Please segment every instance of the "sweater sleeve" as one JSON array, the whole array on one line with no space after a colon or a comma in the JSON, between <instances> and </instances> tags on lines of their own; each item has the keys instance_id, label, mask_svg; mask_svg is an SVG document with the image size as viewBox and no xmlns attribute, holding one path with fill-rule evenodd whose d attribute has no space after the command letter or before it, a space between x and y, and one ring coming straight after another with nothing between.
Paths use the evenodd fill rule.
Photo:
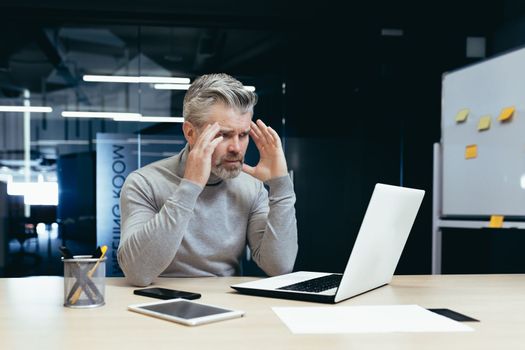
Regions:
<instances>
[{"instance_id":1,"label":"sweater sleeve","mask_svg":"<svg viewBox=\"0 0 525 350\"><path fill-rule=\"evenodd\" d=\"M121 236L117 255L119 264L125 275L128 282L138 286L147 286L166 269L173 260L176 253L179 248L193 211L197 198L203 189L198 185L183 179L177 188L160 209L156 208L153 191L147 179L138 173L133 173L128 176L122 189L120 198L121 220Z\"/></svg>"},{"instance_id":2,"label":"sweater sleeve","mask_svg":"<svg viewBox=\"0 0 525 350\"><path fill-rule=\"evenodd\" d=\"M270 190L269 195L262 184L256 201L252 209L248 225L248 241L254 261L267 274L271 276L292 272L298 250L297 237L297 228L294 205L296 199L291 178L287 175L267 181Z\"/></svg>"}]
</instances>

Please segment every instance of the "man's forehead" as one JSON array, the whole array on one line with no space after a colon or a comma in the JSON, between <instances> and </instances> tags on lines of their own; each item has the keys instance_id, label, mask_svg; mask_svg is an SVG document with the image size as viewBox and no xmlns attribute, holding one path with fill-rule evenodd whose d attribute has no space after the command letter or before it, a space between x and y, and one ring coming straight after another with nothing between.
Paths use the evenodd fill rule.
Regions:
<instances>
[{"instance_id":1,"label":"man's forehead","mask_svg":"<svg viewBox=\"0 0 525 350\"><path fill-rule=\"evenodd\" d=\"M245 132L251 128L251 115L245 115L243 116L234 117L210 118L209 122L213 123L216 122L220 125L220 130L224 132L229 131Z\"/></svg>"},{"instance_id":2,"label":"man's forehead","mask_svg":"<svg viewBox=\"0 0 525 350\"><path fill-rule=\"evenodd\" d=\"M221 133L222 132L237 132L241 133L243 132L247 132L250 130L250 126L249 125L246 127L238 127L236 128L224 126L220 124L219 124Z\"/></svg>"},{"instance_id":3,"label":"man's forehead","mask_svg":"<svg viewBox=\"0 0 525 350\"><path fill-rule=\"evenodd\" d=\"M249 128L252 117L252 113L251 111L243 113L234 108L228 107L222 104L216 104L210 108L208 113L207 122L210 123L218 122L222 126L230 128L234 128L241 127L245 124Z\"/></svg>"}]
</instances>

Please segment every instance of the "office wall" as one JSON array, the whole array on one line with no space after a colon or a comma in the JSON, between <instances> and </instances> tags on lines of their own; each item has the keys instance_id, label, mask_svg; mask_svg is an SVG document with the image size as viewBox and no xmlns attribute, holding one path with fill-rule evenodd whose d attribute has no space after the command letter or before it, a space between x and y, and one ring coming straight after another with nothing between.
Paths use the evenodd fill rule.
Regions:
<instances>
[{"instance_id":1,"label":"office wall","mask_svg":"<svg viewBox=\"0 0 525 350\"><path fill-rule=\"evenodd\" d=\"M474 62L479 59L466 57L466 36L488 35L491 29L474 20L466 23L461 19L470 12L467 7L455 6L453 12L451 8L436 9L436 13L443 14L447 19L446 30L442 22L444 17L406 20L401 23L382 21L381 15L364 23L351 20L357 14L345 13L331 18L320 25L291 32L286 69L287 92L285 102L287 156L295 175L300 249L296 267L324 271L343 271L375 181L424 189L426 195L396 272L404 274L430 273L432 193L432 144L440 140L440 115L441 77L442 73ZM386 27L402 29L402 36L381 36L381 30ZM481 21L489 14L481 9L477 19ZM317 73L312 67L323 67ZM460 270L462 261L456 261Z\"/></svg>"}]
</instances>

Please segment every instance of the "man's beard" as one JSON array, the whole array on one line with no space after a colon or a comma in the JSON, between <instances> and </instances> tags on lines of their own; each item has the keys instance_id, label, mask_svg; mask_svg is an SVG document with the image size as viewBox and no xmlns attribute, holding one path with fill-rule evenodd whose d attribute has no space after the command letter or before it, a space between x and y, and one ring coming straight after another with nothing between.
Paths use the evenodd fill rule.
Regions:
<instances>
[{"instance_id":1,"label":"man's beard","mask_svg":"<svg viewBox=\"0 0 525 350\"><path fill-rule=\"evenodd\" d=\"M235 178L241 173L242 169L242 165L244 160L242 155L238 154L237 155L233 154L228 154L216 160L212 165L211 172L216 176L224 180L229 179ZM232 161L239 161L236 163L226 163L227 160Z\"/></svg>"}]
</instances>

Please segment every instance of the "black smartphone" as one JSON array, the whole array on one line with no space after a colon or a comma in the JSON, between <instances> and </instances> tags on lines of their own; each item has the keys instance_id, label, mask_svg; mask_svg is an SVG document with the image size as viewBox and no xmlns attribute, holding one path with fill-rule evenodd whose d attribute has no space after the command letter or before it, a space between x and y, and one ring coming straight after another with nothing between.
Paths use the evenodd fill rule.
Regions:
<instances>
[{"instance_id":1,"label":"black smartphone","mask_svg":"<svg viewBox=\"0 0 525 350\"><path fill-rule=\"evenodd\" d=\"M183 291L164 288L156 287L140 289L134 290L134 294L144 296L166 300L168 299L181 298L191 300L197 299L201 297L201 294L192 292Z\"/></svg>"},{"instance_id":2,"label":"black smartphone","mask_svg":"<svg viewBox=\"0 0 525 350\"><path fill-rule=\"evenodd\" d=\"M449 309L443 308L430 308L428 310L433 312L460 322L465 321L479 322L479 320L470 317L455 311Z\"/></svg>"}]
</instances>

